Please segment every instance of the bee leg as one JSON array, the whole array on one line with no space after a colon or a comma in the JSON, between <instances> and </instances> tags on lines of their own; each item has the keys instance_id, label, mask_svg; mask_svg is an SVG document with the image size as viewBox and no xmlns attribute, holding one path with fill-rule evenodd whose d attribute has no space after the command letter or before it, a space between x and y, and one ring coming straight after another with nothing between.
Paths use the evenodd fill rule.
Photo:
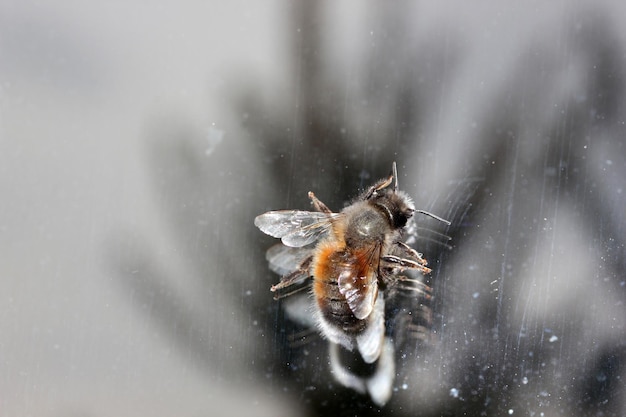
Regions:
<instances>
[{"instance_id":1,"label":"bee leg","mask_svg":"<svg viewBox=\"0 0 626 417\"><path fill-rule=\"evenodd\" d=\"M292 295L308 289L311 288L307 285L305 285L288 292L282 292L274 295L273 299L275 300L279 300L288 297ZM273 286L271 291L275 291L272 289L277 286Z\"/></svg>"},{"instance_id":2,"label":"bee leg","mask_svg":"<svg viewBox=\"0 0 626 417\"><path fill-rule=\"evenodd\" d=\"M328 207L315 196L313 192L309 191L308 195L309 197L312 201L312 203L316 210L324 213L331 214L332 212Z\"/></svg>"},{"instance_id":3,"label":"bee leg","mask_svg":"<svg viewBox=\"0 0 626 417\"><path fill-rule=\"evenodd\" d=\"M397 319L395 325L397 329L394 334L396 342L400 345L404 342L405 338L409 340L417 341L428 345L435 341L434 335L431 329L432 321L429 313L423 313L422 311L418 311L413 314L414 315L401 317ZM413 322L418 318L417 322Z\"/></svg>"},{"instance_id":4,"label":"bee leg","mask_svg":"<svg viewBox=\"0 0 626 417\"><path fill-rule=\"evenodd\" d=\"M400 291L413 291L413 292L418 294L426 300L431 300L432 297L429 292L426 291L419 288L407 286L397 286L396 289Z\"/></svg>"},{"instance_id":5,"label":"bee leg","mask_svg":"<svg viewBox=\"0 0 626 417\"><path fill-rule=\"evenodd\" d=\"M290 286L304 281L310 277L309 269L312 261L312 256L308 256L299 266L298 269L291 273L281 278L281 281L277 284L273 285L270 289L273 293L274 292L281 290ZM295 290L286 294L277 294L274 298L276 299L285 297L301 290L299 289Z\"/></svg>"},{"instance_id":6,"label":"bee leg","mask_svg":"<svg viewBox=\"0 0 626 417\"><path fill-rule=\"evenodd\" d=\"M416 269L425 274L431 273L431 269L424 267L422 263L392 255L386 255L381 257L381 261L391 264L399 266L405 268Z\"/></svg>"},{"instance_id":7,"label":"bee leg","mask_svg":"<svg viewBox=\"0 0 626 417\"><path fill-rule=\"evenodd\" d=\"M278 291L302 281L309 277L305 275L304 276L303 271L298 270L290 274L283 277L279 283L274 285L269 289L273 292Z\"/></svg>"},{"instance_id":8,"label":"bee leg","mask_svg":"<svg viewBox=\"0 0 626 417\"><path fill-rule=\"evenodd\" d=\"M412 279L402 275L395 277L396 281L416 285L422 288L426 291L430 292L431 291L431 287L419 280ZM410 289L415 288L408 285L404 285L405 288Z\"/></svg>"},{"instance_id":9,"label":"bee leg","mask_svg":"<svg viewBox=\"0 0 626 417\"><path fill-rule=\"evenodd\" d=\"M422 325L412 324L407 325L407 331L409 338L416 340L423 343L430 344L435 341L435 337L430 329Z\"/></svg>"},{"instance_id":10,"label":"bee leg","mask_svg":"<svg viewBox=\"0 0 626 417\"><path fill-rule=\"evenodd\" d=\"M388 285L392 285L392 288L396 290L401 291L413 292L419 294L427 300L431 300L431 287L422 282L418 280L411 279L405 276L395 276L391 279L392 283L388 283Z\"/></svg>"},{"instance_id":11,"label":"bee leg","mask_svg":"<svg viewBox=\"0 0 626 417\"><path fill-rule=\"evenodd\" d=\"M416 259L422 265L427 265L427 260L423 258L423 255L412 248L403 242L399 241L395 243L406 253L410 256Z\"/></svg>"},{"instance_id":12,"label":"bee leg","mask_svg":"<svg viewBox=\"0 0 626 417\"><path fill-rule=\"evenodd\" d=\"M393 175L392 175L388 177L389 178L379 180L379 181L370 187L363 195L363 200L366 200L370 198L374 195L380 190L385 188L391 184L393 180Z\"/></svg>"}]
</instances>

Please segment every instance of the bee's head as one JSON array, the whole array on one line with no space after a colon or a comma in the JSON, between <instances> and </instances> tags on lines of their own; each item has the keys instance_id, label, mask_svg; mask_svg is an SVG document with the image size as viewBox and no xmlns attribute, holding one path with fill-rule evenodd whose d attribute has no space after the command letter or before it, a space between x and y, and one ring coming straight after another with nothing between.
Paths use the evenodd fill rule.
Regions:
<instances>
[{"instance_id":1,"label":"bee's head","mask_svg":"<svg viewBox=\"0 0 626 417\"><path fill-rule=\"evenodd\" d=\"M394 228L403 228L412 216L415 210L412 200L404 192L400 191L386 190L386 191L375 196L371 199L371 203L378 208L387 218L390 224Z\"/></svg>"},{"instance_id":2,"label":"bee's head","mask_svg":"<svg viewBox=\"0 0 626 417\"><path fill-rule=\"evenodd\" d=\"M393 162L392 169L392 174L386 179L380 181L369 189L364 198L378 208L387 218L390 224L394 228L402 228L412 216L415 210L412 200L406 193L398 190L398 180L396 164L397 163ZM393 183L393 188L388 187Z\"/></svg>"}]
</instances>

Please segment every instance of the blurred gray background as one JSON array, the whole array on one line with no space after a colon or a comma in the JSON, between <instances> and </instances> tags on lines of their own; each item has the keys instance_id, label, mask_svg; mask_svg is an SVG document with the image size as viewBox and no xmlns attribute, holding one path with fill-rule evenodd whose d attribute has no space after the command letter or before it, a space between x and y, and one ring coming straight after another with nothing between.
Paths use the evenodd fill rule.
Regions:
<instances>
[{"instance_id":1,"label":"blurred gray background","mask_svg":"<svg viewBox=\"0 0 626 417\"><path fill-rule=\"evenodd\" d=\"M626 262L625 258L626 100L626 7L617 1L451 2L213 2L41 2L0 0L0 415L115 416L516 415L539 416L626 415ZM273 242L252 226L254 216L270 209L307 208L309 189L336 211L362 188L388 173L393 160L398 161L401 185L416 200L416 205L454 221L448 230L425 218L423 226L452 236L451 249L423 239L415 244L433 264L433 330L438 341L432 349L409 345L399 352L395 397L380 411L366 399L336 385L329 376L324 341L290 348L292 327L267 289L279 278L268 272L263 253Z\"/></svg>"}]
</instances>

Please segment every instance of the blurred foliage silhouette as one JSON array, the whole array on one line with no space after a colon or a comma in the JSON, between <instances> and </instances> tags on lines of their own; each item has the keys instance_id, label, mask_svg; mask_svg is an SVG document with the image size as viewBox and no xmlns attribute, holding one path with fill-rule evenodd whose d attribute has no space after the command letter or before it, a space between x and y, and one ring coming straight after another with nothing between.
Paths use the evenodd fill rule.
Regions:
<instances>
[{"instance_id":1,"label":"blurred foliage silhouette","mask_svg":"<svg viewBox=\"0 0 626 417\"><path fill-rule=\"evenodd\" d=\"M566 8L571 14L561 19L552 8L536 30L511 31L513 41L482 47L480 34L465 35L453 26L416 30L414 9L368 3L352 32L369 38L352 44L354 57L341 56L344 47L331 44L342 27L326 3L302 1L289 6L290 69L293 78L275 90L291 92L267 99L249 83L223 99L238 124L225 128L224 139L207 157L205 132L174 119L153 121L146 131L150 172L170 238L185 266L185 273L168 269L147 241L143 250L112 245L123 291L207 377L264 381L272 390L295 397L303 415L392 415L397 416L482 415L623 415L626 411L623 362L626 358L624 180L626 173L623 29L618 29L602 9ZM433 264L433 346L408 340L398 353L396 391L388 406L378 409L365 397L337 385L328 373L326 343L312 335L303 346L294 346L289 336L303 330L286 319L281 304L273 301L268 287L279 279L268 270L263 253L273 242L253 228L253 217L269 209L308 208L306 192L312 190L336 212L364 186L387 174L392 160L398 160L402 187L416 199L416 206L450 219L451 248L429 240L427 230L414 245ZM430 219L416 219L425 229L438 230ZM519 18L529 24L533 16Z\"/></svg>"}]
</instances>

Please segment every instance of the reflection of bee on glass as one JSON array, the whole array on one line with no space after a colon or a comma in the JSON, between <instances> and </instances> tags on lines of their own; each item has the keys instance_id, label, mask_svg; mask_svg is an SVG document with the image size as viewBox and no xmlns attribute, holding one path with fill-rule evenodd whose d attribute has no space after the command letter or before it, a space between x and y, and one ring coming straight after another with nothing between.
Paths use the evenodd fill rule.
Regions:
<instances>
[{"instance_id":1,"label":"reflection of bee on glass","mask_svg":"<svg viewBox=\"0 0 626 417\"><path fill-rule=\"evenodd\" d=\"M341 384L362 393L368 393L374 402L382 406L390 399L395 372L394 347L385 330L385 292L409 290L427 294L431 289L417 279L407 277L404 272L417 271L427 275L431 271L422 255L400 240L408 221L416 211L410 198L399 189L395 161L391 175L375 183L351 204L338 213L334 213L310 191L309 196L317 212L293 210L270 211L256 217L255 224L264 233L281 239L282 243L269 249L267 255L271 270L283 275L280 282L270 288L280 298L298 291L302 284L311 282L314 301L311 322L316 323L322 335L331 342L331 368L335 377ZM350 366L342 365L340 347L360 355L359 360L372 369L367 375L355 374ZM448 222L427 212L416 210L441 221Z\"/></svg>"}]
</instances>

